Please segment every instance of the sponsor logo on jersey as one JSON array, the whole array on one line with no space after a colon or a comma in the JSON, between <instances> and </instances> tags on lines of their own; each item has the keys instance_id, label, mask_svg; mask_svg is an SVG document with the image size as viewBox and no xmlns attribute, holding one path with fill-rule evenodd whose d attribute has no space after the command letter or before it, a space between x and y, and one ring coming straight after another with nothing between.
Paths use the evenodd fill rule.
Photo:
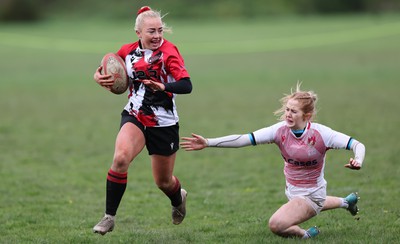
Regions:
<instances>
[{"instance_id":1,"label":"sponsor logo on jersey","mask_svg":"<svg viewBox=\"0 0 400 244\"><path fill-rule=\"evenodd\" d=\"M304 162L295 160L293 159L286 159L283 155L283 157L285 161L286 162L293 165L298 166L314 166L319 163L318 162L317 159L309 160Z\"/></svg>"}]
</instances>

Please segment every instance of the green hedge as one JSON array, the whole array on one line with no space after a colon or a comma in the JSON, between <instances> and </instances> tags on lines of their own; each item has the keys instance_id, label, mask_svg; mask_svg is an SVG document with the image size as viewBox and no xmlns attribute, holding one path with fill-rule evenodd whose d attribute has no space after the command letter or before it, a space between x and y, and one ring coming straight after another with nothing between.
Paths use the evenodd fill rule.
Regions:
<instances>
[{"instance_id":1,"label":"green hedge","mask_svg":"<svg viewBox=\"0 0 400 244\"><path fill-rule=\"evenodd\" d=\"M34 21L40 19L41 15L41 12L38 6L34 0L1 0L0 3L0 19L3 21Z\"/></svg>"}]
</instances>

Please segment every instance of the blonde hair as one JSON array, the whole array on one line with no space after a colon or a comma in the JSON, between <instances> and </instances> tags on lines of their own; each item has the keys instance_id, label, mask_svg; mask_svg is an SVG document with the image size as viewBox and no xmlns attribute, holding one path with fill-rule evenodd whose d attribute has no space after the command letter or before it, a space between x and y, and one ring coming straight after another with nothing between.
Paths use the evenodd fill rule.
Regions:
<instances>
[{"instance_id":1,"label":"blonde hair","mask_svg":"<svg viewBox=\"0 0 400 244\"><path fill-rule=\"evenodd\" d=\"M311 120L315 118L317 112L316 109L316 105L318 98L317 94L312 91L302 91L300 87L301 86L301 82L297 82L296 88L297 89L293 92L292 88L290 94L285 94L285 96L279 100L281 101L282 107L274 112L274 114L278 116L280 120L284 120L285 118L285 113L287 102L292 99L298 101L300 105L300 110L305 114L303 115L310 114L311 114L310 119Z\"/></svg>"},{"instance_id":2,"label":"blonde hair","mask_svg":"<svg viewBox=\"0 0 400 244\"><path fill-rule=\"evenodd\" d=\"M165 15L166 17L166 14L162 16L160 11L154 10L149 7L146 6L147 9L146 10L139 13L138 14L136 18L135 25L135 31L140 31L144 21L147 18L160 18L162 22L163 31L168 33L172 33L172 28L168 27L164 21L162 20Z\"/></svg>"}]
</instances>

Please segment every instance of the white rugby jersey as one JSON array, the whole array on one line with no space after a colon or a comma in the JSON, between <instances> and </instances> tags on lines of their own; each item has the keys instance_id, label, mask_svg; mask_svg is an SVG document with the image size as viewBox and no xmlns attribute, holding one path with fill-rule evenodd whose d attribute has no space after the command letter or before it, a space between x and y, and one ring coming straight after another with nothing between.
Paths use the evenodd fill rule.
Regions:
<instances>
[{"instance_id":1,"label":"white rugby jersey","mask_svg":"<svg viewBox=\"0 0 400 244\"><path fill-rule=\"evenodd\" d=\"M159 91L154 92L142 83L141 80L146 79L150 79L154 81L165 83L169 83L178 81L183 78L189 78L189 75L185 67L184 62L176 46L167 40L163 39L162 43L157 50L141 49L139 41L132 43L123 45L117 53L125 62L130 82L128 99L129 100L124 109L137 118L144 126L151 127L162 127L174 125L180 120L176 109L175 98L175 94L169 92Z\"/></svg>"},{"instance_id":2,"label":"white rugby jersey","mask_svg":"<svg viewBox=\"0 0 400 244\"><path fill-rule=\"evenodd\" d=\"M342 133L335 131L328 127L317 123L308 123L303 133L300 137L296 137L289 127L286 126L286 122L282 121L271 126L256 131L250 134L250 139L253 145L269 143L274 143L279 147L282 156L285 162L284 171L286 181L292 185L300 187L314 187L319 186L325 183L324 176L325 157L326 153L329 149L350 149L351 137Z\"/></svg>"}]
</instances>

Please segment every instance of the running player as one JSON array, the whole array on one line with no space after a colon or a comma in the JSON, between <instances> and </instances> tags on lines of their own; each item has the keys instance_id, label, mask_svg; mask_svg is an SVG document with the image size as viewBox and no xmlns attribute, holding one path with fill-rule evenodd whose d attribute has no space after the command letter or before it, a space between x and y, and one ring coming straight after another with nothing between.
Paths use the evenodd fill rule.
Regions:
<instances>
[{"instance_id":1,"label":"running player","mask_svg":"<svg viewBox=\"0 0 400 244\"><path fill-rule=\"evenodd\" d=\"M286 180L286 187L285 192L289 202L280 207L272 216L269 221L269 227L272 232L283 237L298 237L306 239L318 235L320 230L316 227L312 227L307 230L303 229L298 225L317 215L322 211L345 207L353 216L358 213L357 203L358 199L357 193L352 193L344 198L326 195L326 189L327 183L324 178L325 155L328 149L345 149L354 151L354 158L350 158L349 163L344 166L350 169L357 170L361 168L365 154L365 148L362 143L351 137L323 125L312 122L316 112L317 95L311 91L301 91L298 83L296 91L282 98L282 107L274 113L280 116L281 121L271 126L260 129L252 133L240 135L231 135L210 139L194 134L190 137L182 137L181 147L188 151L199 150L208 147L233 148L270 143L275 143L280 149L284 162L284 173Z\"/></svg>"},{"instance_id":2,"label":"running player","mask_svg":"<svg viewBox=\"0 0 400 244\"><path fill-rule=\"evenodd\" d=\"M120 129L116 139L113 162L107 176L106 193L106 204L105 215L99 223L93 228L94 232L104 235L114 229L115 216L127 185L127 173L130 164L142 150L146 146L151 159L152 169L154 180L159 189L164 192L171 202L172 208L172 224L180 224L184 219L186 212L186 200L187 192L181 188L181 183L173 174L176 152L179 147L179 119L175 103L175 94L186 94L191 92L192 86L189 74L184 65L184 61L175 45L163 38L163 32L169 30L163 21L160 12L145 6L138 11L135 24L135 30L139 40L133 43L123 45L117 53L125 61L128 74L131 82L128 96L129 100L122 113ZM101 86L108 90L114 81L110 75L101 75L101 66L94 73L94 80Z\"/></svg>"}]
</instances>

